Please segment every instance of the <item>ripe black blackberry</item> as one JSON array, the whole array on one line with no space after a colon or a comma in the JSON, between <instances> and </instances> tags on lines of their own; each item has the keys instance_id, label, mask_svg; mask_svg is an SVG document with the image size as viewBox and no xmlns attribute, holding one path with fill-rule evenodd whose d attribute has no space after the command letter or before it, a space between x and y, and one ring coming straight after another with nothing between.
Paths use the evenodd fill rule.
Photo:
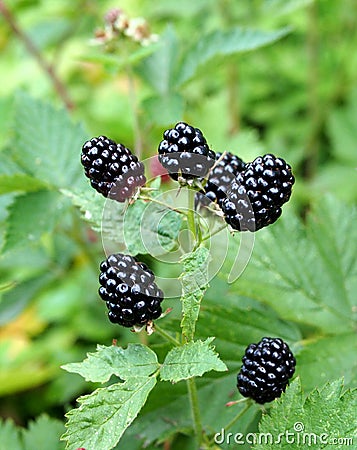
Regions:
<instances>
[{"instance_id":1,"label":"ripe black blackberry","mask_svg":"<svg viewBox=\"0 0 357 450\"><path fill-rule=\"evenodd\" d=\"M110 321L126 327L143 326L149 322L160 317L162 312L161 305L163 298L163 293L158 287L155 282L155 277L152 271L143 263L139 262L132 256L118 253L109 256L106 260L101 263L100 268L101 272L99 278L100 285L99 292L100 297L105 301L109 311L108 316Z\"/></svg>"},{"instance_id":2,"label":"ripe black blackberry","mask_svg":"<svg viewBox=\"0 0 357 450\"><path fill-rule=\"evenodd\" d=\"M201 179L205 177L215 162L215 154L208 146L205 138L200 130L189 125L183 122L178 122L173 129L166 130L163 135L164 139L160 142L158 150L159 156L159 161L173 179L183 184L193 184L195 179Z\"/></svg>"},{"instance_id":3,"label":"ripe black blackberry","mask_svg":"<svg viewBox=\"0 0 357 450\"><path fill-rule=\"evenodd\" d=\"M82 164L85 170L85 174L90 180L92 187L104 196L118 201L123 202L133 196L137 188L145 184L146 180L144 173L144 166L130 150L121 144L116 144L113 140L109 139L105 136L100 136L97 138L93 138L85 142L82 148L81 159Z\"/></svg>"},{"instance_id":4,"label":"ripe black blackberry","mask_svg":"<svg viewBox=\"0 0 357 450\"><path fill-rule=\"evenodd\" d=\"M229 152L223 152L225 153L218 152L216 155L216 164L210 172L203 191L196 194L196 206L199 204L203 206L208 206L210 202L217 202L219 206L221 202L226 197L226 193L232 182L240 172L244 170L245 164L241 158Z\"/></svg>"},{"instance_id":5,"label":"ripe black blackberry","mask_svg":"<svg viewBox=\"0 0 357 450\"><path fill-rule=\"evenodd\" d=\"M281 338L275 338L265 337L257 344L252 343L248 346L242 359L243 364L237 378L237 387L240 393L245 397L249 397L261 404L271 401L281 396L289 382L295 371L296 361L287 344Z\"/></svg>"},{"instance_id":6,"label":"ripe black blackberry","mask_svg":"<svg viewBox=\"0 0 357 450\"><path fill-rule=\"evenodd\" d=\"M256 231L275 222L280 216L282 211L281 206L289 200L295 179L291 171L291 167L282 158L278 158L271 154L267 154L262 157L257 157L253 162L246 164L245 169L235 178L227 192L227 197L221 201L221 207L225 217L226 222L232 226L232 228L241 231Z\"/></svg>"}]
</instances>

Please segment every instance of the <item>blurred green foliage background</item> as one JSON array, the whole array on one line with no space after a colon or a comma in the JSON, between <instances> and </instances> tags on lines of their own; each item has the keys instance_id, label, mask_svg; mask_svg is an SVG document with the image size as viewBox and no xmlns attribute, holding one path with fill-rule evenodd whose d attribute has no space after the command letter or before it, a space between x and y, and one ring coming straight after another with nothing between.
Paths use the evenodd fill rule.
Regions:
<instances>
[{"instance_id":1,"label":"blurred green foliage background","mask_svg":"<svg viewBox=\"0 0 357 450\"><path fill-rule=\"evenodd\" d=\"M0 103L0 175L12 173L12 152L16 152L16 97L20 91L59 107L67 108L72 118L83 123L85 131L78 127L78 145L71 148L73 166L84 179L79 166L80 145L87 137L105 134L148 158L155 154L164 129L182 119L202 129L211 147L217 151L232 150L248 162L259 154L271 152L283 157L292 165L297 180L291 200L284 214L295 213L304 219L312 204L317 207L327 193L332 194L349 209L357 201L357 3L353 0L238 0L168 0L74 1L6 0L0 2L0 42L1 64ZM62 199L60 217L50 229L31 240L10 246L4 244L9 235L7 222L14 198L27 188L4 189L0 198L0 243L4 246L0 262L0 378L0 416L11 417L22 426L43 412L61 419L79 394L88 392L94 387L60 369L61 364L81 359L99 343L108 345L114 337L122 344L146 339L107 323L104 309L96 294L98 265L103 256L100 238L82 222L77 211L69 207L69 199ZM103 45L94 45L95 32L104 28L104 15L113 7L119 7L130 17L144 17L160 41L145 47L127 38L118 39L109 53ZM259 30L263 33L278 33L269 45L241 53L234 32L237 27ZM234 287L225 287L218 281L212 283L211 299L225 288L228 300L237 293ZM30 197L23 200L24 221L26 210L33 204ZM312 323L301 329L303 337L310 336ZM33 143L38 131L31 128ZM61 86L55 86L53 73ZM86 188L86 180L77 181ZM40 201L34 192L33 202Z\"/></svg>"}]
</instances>

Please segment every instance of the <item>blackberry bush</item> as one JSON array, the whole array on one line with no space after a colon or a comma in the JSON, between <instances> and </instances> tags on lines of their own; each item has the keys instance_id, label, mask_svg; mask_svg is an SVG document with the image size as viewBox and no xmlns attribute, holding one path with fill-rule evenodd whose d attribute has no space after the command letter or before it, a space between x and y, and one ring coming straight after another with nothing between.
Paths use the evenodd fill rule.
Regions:
<instances>
[{"instance_id":1,"label":"blackberry bush","mask_svg":"<svg viewBox=\"0 0 357 450\"><path fill-rule=\"evenodd\" d=\"M243 364L237 378L237 386L240 393L245 397L249 397L261 404L271 401L279 397L284 391L295 371L296 361L287 344L281 338L275 338L265 337L257 344L253 343L248 346L242 359Z\"/></svg>"},{"instance_id":2,"label":"blackberry bush","mask_svg":"<svg viewBox=\"0 0 357 450\"><path fill-rule=\"evenodd\" d=\"M163 298L163 292L156 286L154 273L143 263L139 262L132 256L118 253L111 255L104 261L100 265L100 273L99 280L100 284L99 293L100 297L105 301L109 311L108 316L110 321L126 327L143 326L149 322L160 317L162 312L161 305Z\"/></svg>"},{"instance_id":3,"label":"blackberry bush","mask_svg":"<svg viewBox=\"0 0 357 450\"><path fill-rule=\"evenodd\" d=\"M227 197L221 201L221 207L226 221L233 229L241 231L256 231L273 223L279 218L282 212L281 206L289 200L295 179L292 173L290 165L285 162L282 158L278 158L271 154L267 154L261 157L257 157L253 162L247 164L245 168L236 178L227 191Z\"/></svg>"},{"instance_id":4,"label":"blackberry bush","mask_svg":"<svg viewBox=\"0 0 357 450\"><path fill-rule=\"evenodd\" d=\"M144 173L144 166L131 151L122 144L117 144L112 140L103 135L97 138L93 138L85 142L82 148L81 159L82 164L85 170L85 174L90 180L91 186L104 196L120 202L123 202L133 196L137 188L145 184L146 180Z\"/></svg>"},{"instance_id":5,"label":"blackberry bush","mask_svg":"<svg viewBox=\"0 0 357 450\"><path fill-rule=\"evenodd\" d=\"M191 126L184 122L178 122L173 129L167 129L163 135L164 139L160 143L158 148L159 160L162 165L168 172L171 178L183 184L193 184L194 180L205 178L215 161L215 154L208 146L205 138L200 130Z\"/></svg>"}]
</instances>

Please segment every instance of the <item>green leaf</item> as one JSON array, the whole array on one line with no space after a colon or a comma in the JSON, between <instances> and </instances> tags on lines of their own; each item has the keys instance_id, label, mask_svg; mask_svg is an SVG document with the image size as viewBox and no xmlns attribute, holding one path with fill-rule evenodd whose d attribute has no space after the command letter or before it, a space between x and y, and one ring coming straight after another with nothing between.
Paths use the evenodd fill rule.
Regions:
<instances>
[{"instance_id":1,"label":"green leaf","mask_svg":"<svg viewBox=\"0 0 357 450\"><path fill-rule=\"evenodd\" d=\"M189 341L193 339L196 323L199 313L201 301L205 292L209 285L208 282L208 264L210 259L209 252L205 247L200 247L193 252L184 256L182 259L183 265L183 272L180 277L182 285L182 295L181 299L182 303L183 315L181 325L185 339Z\"/></svg>"},{"instance_id":2,"label":"green leaf","mask_svg":"<svg viewBox=\"0 0 357 450\"><path fill-rule=\"evenodd\" d=\"M82 217L86 222L90 223L95 231L100 232L101 230L102 218L106 200L104 197L88 187L88 190L84 191L70 191L65 189L61 189L61 193L65 196L71 199L72 203L79 208L82 213Z\"/></svg>"},{"instance_id":3,"label":"green leaf","mask_svg":"<svg viewBox=\"0 0 357 450\"><path fill-rule=\"evenodd\" d=\"M23 173L17 173L13 175L0 174L0 194L4 194L14 192L31 192L40 190L46 187L45 183L33 177Z\"/></svg>"},{"instance_id":4,"label":"green leaf","mask_svg":"<svg viewBox=\"0 0 357 450\"><path fill-rule=\"evenodd\" d=\"M145 403L150 392L154 387L156 383L156 377L146 377L142 378L131 378L123 383L114 384L108 387L95 390L91 395L84 396L79 398L80 407L70 411L66 414L68 421L66 425L68 429L62 438L67 441L66 449L71 450L77 450L79 446L87 449L104 450L110 450L117 444L125 430L134 420Z\"/></svg>"},{"instance_id":5,"label":"green leaf","mask_svg":"<svg viewBox=\"0 0 357 450\"><path fill-rule=\"evenodd\" d=\"M218 371L223 371L228 370L226 366L219 358L218 354L214 351L214 347L210 345L214 338L212 337L205 340L186 343L182 346L171 349L167 355L160 370L160 375L162 380L168 380L172 382L176 382L193 377L201 376L206 372L213 370Z\"/></svg>"},{"instance_id":6,"label":"green leaf","mask_svg":"<svg viewBox=\"0 0 357 450\"><path fill-rule=\"evenodd\" d=\"M35 422L30 422L28 429L23 431L24 450L31 450L48 449L52 450L64 450L65 446L63 442L60 442L60 437L64 431L64 426L62 422L42 414ZM8 448L12 448L12 446Z\"/></svg>"},{"instance_id":7,"label":"green leaf","mask_svg":"<svg viewBox=\"0 0 357 450\"><path fill-rule=\"evenodd\" d=\"M248 29L244 29L239 26L230 30L224 31L218 30L201 37L186 53L180 66L180 70L177 77L177 84L180 85L186 82L194 76L197 69L219 55L229 55L242 52L250 51L266 45L270 44L287 35L290 30L286 28L275 31L265 31Z\"/></svg>"},{"instance_id":8,"label":"green leaf","mask_svg":"<svg viewBox=\"0 0 357 450\"><path fill-rule=\"evenodd\" d=\"M155 91L163 96L172 90L174 83L174 76L177 69L178 61L178 39L173 27L169 26L160 37L160 41L158 42L156 51L142 62L137 68L138 72L141 76Z\"/></svg>"},{"instance_id":9,"label":"green leaf","mask_svg":"<svg viewBox=\"0 0 357 450\"><path fill-rule=\"evenodd\" d=\"M156 354L146 346L139 344L129 344L126 349L121 348L113 345L108 347L100 345L97 346L97 352L93 353L89 353L87 358L83 362L67 364L61 367L69 372L80 374L86 381L99 382L103 383L109 380L112 375L116 375L123 380L129 379L135 377L144 377L150 375L159 368Z\"/></svg>"},{"instance_id":10,"label":"green leaf","mask_svg":"<svg viewBox=\"0 0 357 450\"><path fill-rule=\"evenodd\" d=\"M0 423L0 437L1 435L0 444L0 450L25 450L21 443L19 430L11 420L2 421Z\"/></svg>"},{"instance_id":11,"label":"green leaf","mask_svg":"<svg viewBox=\"0 0 357 450\"><path fill-rule=\"evenodd\" d=\"M105 248L115 247L119 251L127 251L133 255L149 253L153 256L158 256L170 251L176 247L178 235L182 224L182 218L180 214L154 202L145 202L139 199L130 205L109 200L93 192L78 192L74 193L67 190L62 190L63 194L71 198L73 204L80 207L83 214L83 219L89 222L94 230L101 233ZM158 198L159 192L151 195Z\"/></svg>"},{"instance_id":12,"label":"green leaf","mask_svg":"<svg viewBox=\"0 0 357 450\"><path fill-rule=\"evenodd\" d=\"M125 438L130 437L134 439L140 436L146 444L156 441L163 442L180 432L192 435L192 419L186 383L178 383L174 384L162 382L158 384L150 396L150 401L142 410L139 420L135 421L125 434ZM196 383L203 427L209 435L219 431L237 415L237 408L226 408L226 403L237 398L236 381L237 371L233 372L208 372L205 377L197 378ZM256 420L256 416L259 412L259 408L254 405L239 421L239 429L243 434Z\"/></svg>"},{"instance_id":13,"label":"green leaf","mask_svg":"<svg viewBox=\"0 0 357 450\"><path fill-rule=\"evenodd\" d=\"M297 360L299 369L298 371L303 387L306 392L314 387L319 387L329 380L338 378L343 376L346 385L354 386L357 382L357 361L355 357L357 353L357 341L355 331L335 336L321 336L305 341L297 356Z\"/></svg>"},{"instance_id":14,"label":"green leaf","mask_svg":"<svg viewBox=\"0 0 357 450\"><path fill-rule=\"evenodd\" d=\"M139 200L128 207L125 215L123 227L126 247L132 255L149 253L153 256L158 256L170 251L176 247L178 235L182 224L182 218L180 214L174 211L164 207L154 202L146 202Z\"/></svg>"},{"instance_id":15,"label":"green leaf","mask_svg":"<svg viewBox=\"0 0 357 450\"><path fill-rule=\"evenodd\" d=\"M253 448L257 450L277 449L277 440L280 436L279 448L297 449L311 447L329 449L337 448L332 439L351 439L350 446L356 436L357 423L355 414L357 403L356 390L343 392L343 379L338 380L325 384L320 390L314 389L304 401L299 380L297 378L287 389L280 399L274 403L268 414L264 415L259 426L259 431L264 437L263 442L257 443Z\"/></svg>"},{"instance_id":16,"label":"green leaf","mask_svg":"<svg viewBox=\"0 0 357 450\"><path fill-rule=\"evenodd\" d=\"M216 333L216 346L222 358L231 370L236 370L241 364L241 358L246 348L250 343L257 342L264 336L280 337L285 340L290 344L293 344L301 339L301 334L298 328L294 324L285 322L279 318L275 312L270 308L264 307L260 307L256 303L252 302L245 306L243 297L234 296L222 288L219 294L212 292L210 288L205 297L205 304L200 316L196 332L196 336L202 338L208 334ZM220 298L224 298L224 305L217 305L217 299L216 295L220 295Z\"/></svg>"},{"instance_id":17,"label":"green leaf","mask_svg":"<svg viewBox=\"0 0 357 450\"><path fill-rule=\"evenodd\" d=\"M243 274L231 287L232 292L255 299L270 306L284 319L308 326L318 331L336 334L354 329L356 318L354 307L357 284L357 231L356 225L357 209L349 207L331 197L322 197L308 216L306 227L288 210L277 223L257 233L253 254ZM232 245L221 274L229 273L237 254L236 242L232 239Z\"/></svg>"},{"instance_id":18,"label":"green leaf","mask_svg":"<svg viewBox=\"0 0 357 450\"><path fill-rule=\"evenodd\" d=\"M14 127L16 132L14 145L11 149L12 154L17 163L27 173L47 184L62 188L71 187L83 181L82 170L79 160L81 148L87 136L81 126L73 124L65 110L57 110L47 103L35 99L24 93L18 93L15 102L15 122Z\"/></svg>"},{"instance_id":19,"label":"green leaf","mask_svg":"<svg viewBox=\"0 0 357 450\"><path fill-rule=\"evenodd\" d=\"M6 224L5 242L3 252L11 250L18 247L27 246L30 244L37 244L44 233L50 233L53 229L57 221L63 214L64 206L58 193L50 191L39 191L37 192L24 194L15 198L14 202L9 207L9 215Z\"/></svg>"}]
</instances>

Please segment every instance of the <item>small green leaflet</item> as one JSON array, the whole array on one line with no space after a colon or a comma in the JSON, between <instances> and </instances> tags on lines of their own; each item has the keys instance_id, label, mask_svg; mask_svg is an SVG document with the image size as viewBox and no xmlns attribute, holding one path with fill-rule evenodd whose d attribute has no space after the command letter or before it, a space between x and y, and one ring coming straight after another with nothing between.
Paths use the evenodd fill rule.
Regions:
<instances>
[{"instance_id":1,"label":"small green leaflet","mask_svg":"<svg viewBox=\"0 0 357 450\"><path fill-rule=\"evenodd\" d=\"M177 240L178 234L181 228L182 219L180 214L170 209L164 207L154 202L145 202L141 200L137 200L134 204L130 205L127 210L124 219L124 231L125 243L129 252L133 255L150 253L153 256L158 256L172 250L177 244Z\"/></svg>"},{"instance_id":2,"label":"small green leaflet","mask_svg":"<svg viewBox=\"0 0 357 450\"><path fill-rule=\"evenodd\" d=\"M156 384L156 377L143 377L141 378L131 378L123 383L117 383L105 388L96 389L91 395L84 396L79 398L80 407L70 411L66 414L68 421L66 425L68 429L62 437L62 439L67 441L66 449L71 450L77 450L80 446L90 450L110 450L117 444L125 430L134 420L145 403L150 392Z\"/></svg>"},{"instance_id":3,"label":"small green leaflet","mask_svg":"<svg viewBox=\"0 0 357 450\"><path fill-rule=\"evenodd\" d=\"M287 389L286 393L274 403L268 414L264 415L260 423L258 435L264 436L263 442L257 442L253 448L257 450L275 449L277 448L298 449L307 448L313 442L315 448L331 449L336 448L342 448L333 443L333 439L345 438L351 440L349 446L357 437L357 424L356 413L357 402L356 389L343 392L343 378L326 384L321 389L312 391L306 399L303 397L299 378L296 378ZM286 438L288 432L291 439ZM280 443L276 442L280 435Z\"/></svg>"},{"instance_id":4,"label":"small green leaflet","mask_svg":"<svg viewBox=\"0 0 357 450\"><path fill-rule=\"evenodd\" d=\"M17 427L9 420L0 422L0 434L1 438L0 443L0 450L37 450L41 449L60 450L64 450L64 443L60 443L60 437L64 430L64 426L62 422L56 419L51 418L46 415L42 415L35 421L30 422L28 429Z\"/></svg>"},{"instance_id":5,"label":"small green leaflet","mask_svg":"<svg viewBox=\"0 0 357 450\"><path fill-rule=\"evenodd\" d=\"M132 204L121 203L105 198L88 187L88 191L74 192L64 190L60 191L72 200L73 204L79 207L83 215L83 219L90 223L95 232L101 232L104 247L109 249L115 248L119 251L127 251L133 255L150 253L154 257L170 251L177 245L177 239L182 223L181 215L172 210L153 202L145 202L139 199Z\"/></svg>"},{"instance_id":6,"label":"small green leaflet","mask_svg":"<svg viewBox=\"0 0 357 450\"><path fill-rule=\"evenodd\" d=\"M64 430L64 426L62 422L42 414L35 422L31 422L27 430L23 430L23 434L24 450L37 450L41 449L60 450L64 449L64 445L60 442L60 437ZM8 448L12 448L12 446Z\"/></svg>"},{"instance_id":7,"label":"small green leaflet","mask_svg":"<svg viewBox=\"0 0 357 450\"><path fill-rule=\"evenodd\" d=\"M126 349L121 348L113 345L108 347L98 344L96 353L89 353L84 361L80 363L70 363L61 367L67 371L80 374L87 381L104 383L109 380L112 375L116 375L123 380L125 380L135 377L142 377L149 376L159 368L156 354L146 346L139 344L129 344Z\"/></svg>"},{"instance_id":8,"label":"small green leaflet","mask_svg":"<svg viewBox=\"0 0 357 450\"><path fill-rule=\"evenodd\" d=\"M22 173L17 173L13 174L0 174L0 195L13 192L32 192L37 191L43 189L47 187L46 183L43 182L29 175Z\"/></svg>"},{"instance_id":9,"label":"small green leaflet","mask_svg":"<svg viewBox=\"0 0 357 450\"><path fill-rule=\"evenodd\" d=\"M250 29L246 29L239 27L224 31L218 30L211 33L204 35L185 52L185 56L181 62L177 76L177 85L180 86L192 78L195 74L197 70L212 59L222 55L229 55L254 50L258 48L272 43L287 35L291 29L286 28L275 31L266 31Z\"/></svg>"},{"instance_id":10,"label":"small green leaflet","mask_svg":"<svg viewBox=\"0 0 357 450\"><path fill-rule=\"evenodd\" d=\"M201 376L206 372L213 370L218 371L223 371L228 370L225 364L220 360L218 355L215 351L213 346L210 345L215 338L211 337L203 341L199 340L194 342L190 342L179 347L174 347L167 355L161 368L160 373L161 379L176 382L196 376Z\"/></svg>"},{"instance_id":11,"label":"small green leaflet","mask_svg":"<svg viewBox=\"0 0 357 450\"><path fill-rule=\"evenodd\" d=\"M52 105L35 99L23 92L19 92L16 96L15 103L15 140L12 150L13 158L25 172L49 185L61 188L71 187L83 183L82 167L79 160L81 148L87 138L86 134L81 126L72 122L67 111L55 109ZM78 160L78 164L73 164L74 158Z\"/></svg>"},{"instance_id":12,"label":"small green leaflet","mask_svg":"<svg viewBox=\"0 0 357 450\"><path fill-rule=\"evenodd\" d=\"M356 224L357 209L349 207L333 197L327 196L319 199L308 216L306 226L288 210L278 222L269 227L258 232L252 256L245 270L237 282L231 285L232 291L243 296L253 298L271 306L283 319L314 328L318 332L333 334L343 333L355 329L357 317L354 306L357 287L357 277L355 276L357 268L357 230ZM232 247L228 253L222 275L229 271L236 256L235 240L232 240Z\"/></svg>"},{"instance_id":13,"label":"small green leaflet","mask_svg":"<svg viewBox=\"0 0 357 450\"><path fill-rule=\"evenodd\" d=\"M65 205L62 197L56 191L39 191L37 192L30 192L16 197L13 202L8 208L9 214L6 222L5 241L3 250L4 252L26 245L37 244L44 233L51 233L56 223L63 215Z\"/></svg>"},{"instance_id":14,"label":"small green leaflet","mask_svg":"<svg viewBox=\"0 0 357 450\"><path fill-rule=\"evenodd\" d=\"M11 420L7 419L6 421L0 421L0 434L1 438L0 443L0 450L24 450L21 440L20 435L20 431Z\"/></svg>"},{"instance_id":15,"label":"small green leaflet","mask_svg":"<svg viewBox=\"0 0 357 450\"><path fill-rule=\"evenodd\" d=\"M183 272L180 277L182 285L182 295L181 300L182 302L183 314L181 325L185 337L188 342L193 339L196 323L199 313L201 301L205 292L209 285L208 282L208 264L210 259L209 250L204 247L199 247L193 252L184 256L182 259L183 265Z\"/></svg>"},{"instance_id":16,"label":"small green leaflet","mask_svg":"<svg viewBox=\"0 0 357 450\"><path fill-rule=\"evenodd\" d=\"M82 217L86 222L90 223L94 231L100 232L101 229L102 217L106 199L88 186L88 190L84 191L70 191L66 189L61 189L61 193L67 197L69 197L74 205L78 207L82 213Z\"/></svg>"}]
</instances>

